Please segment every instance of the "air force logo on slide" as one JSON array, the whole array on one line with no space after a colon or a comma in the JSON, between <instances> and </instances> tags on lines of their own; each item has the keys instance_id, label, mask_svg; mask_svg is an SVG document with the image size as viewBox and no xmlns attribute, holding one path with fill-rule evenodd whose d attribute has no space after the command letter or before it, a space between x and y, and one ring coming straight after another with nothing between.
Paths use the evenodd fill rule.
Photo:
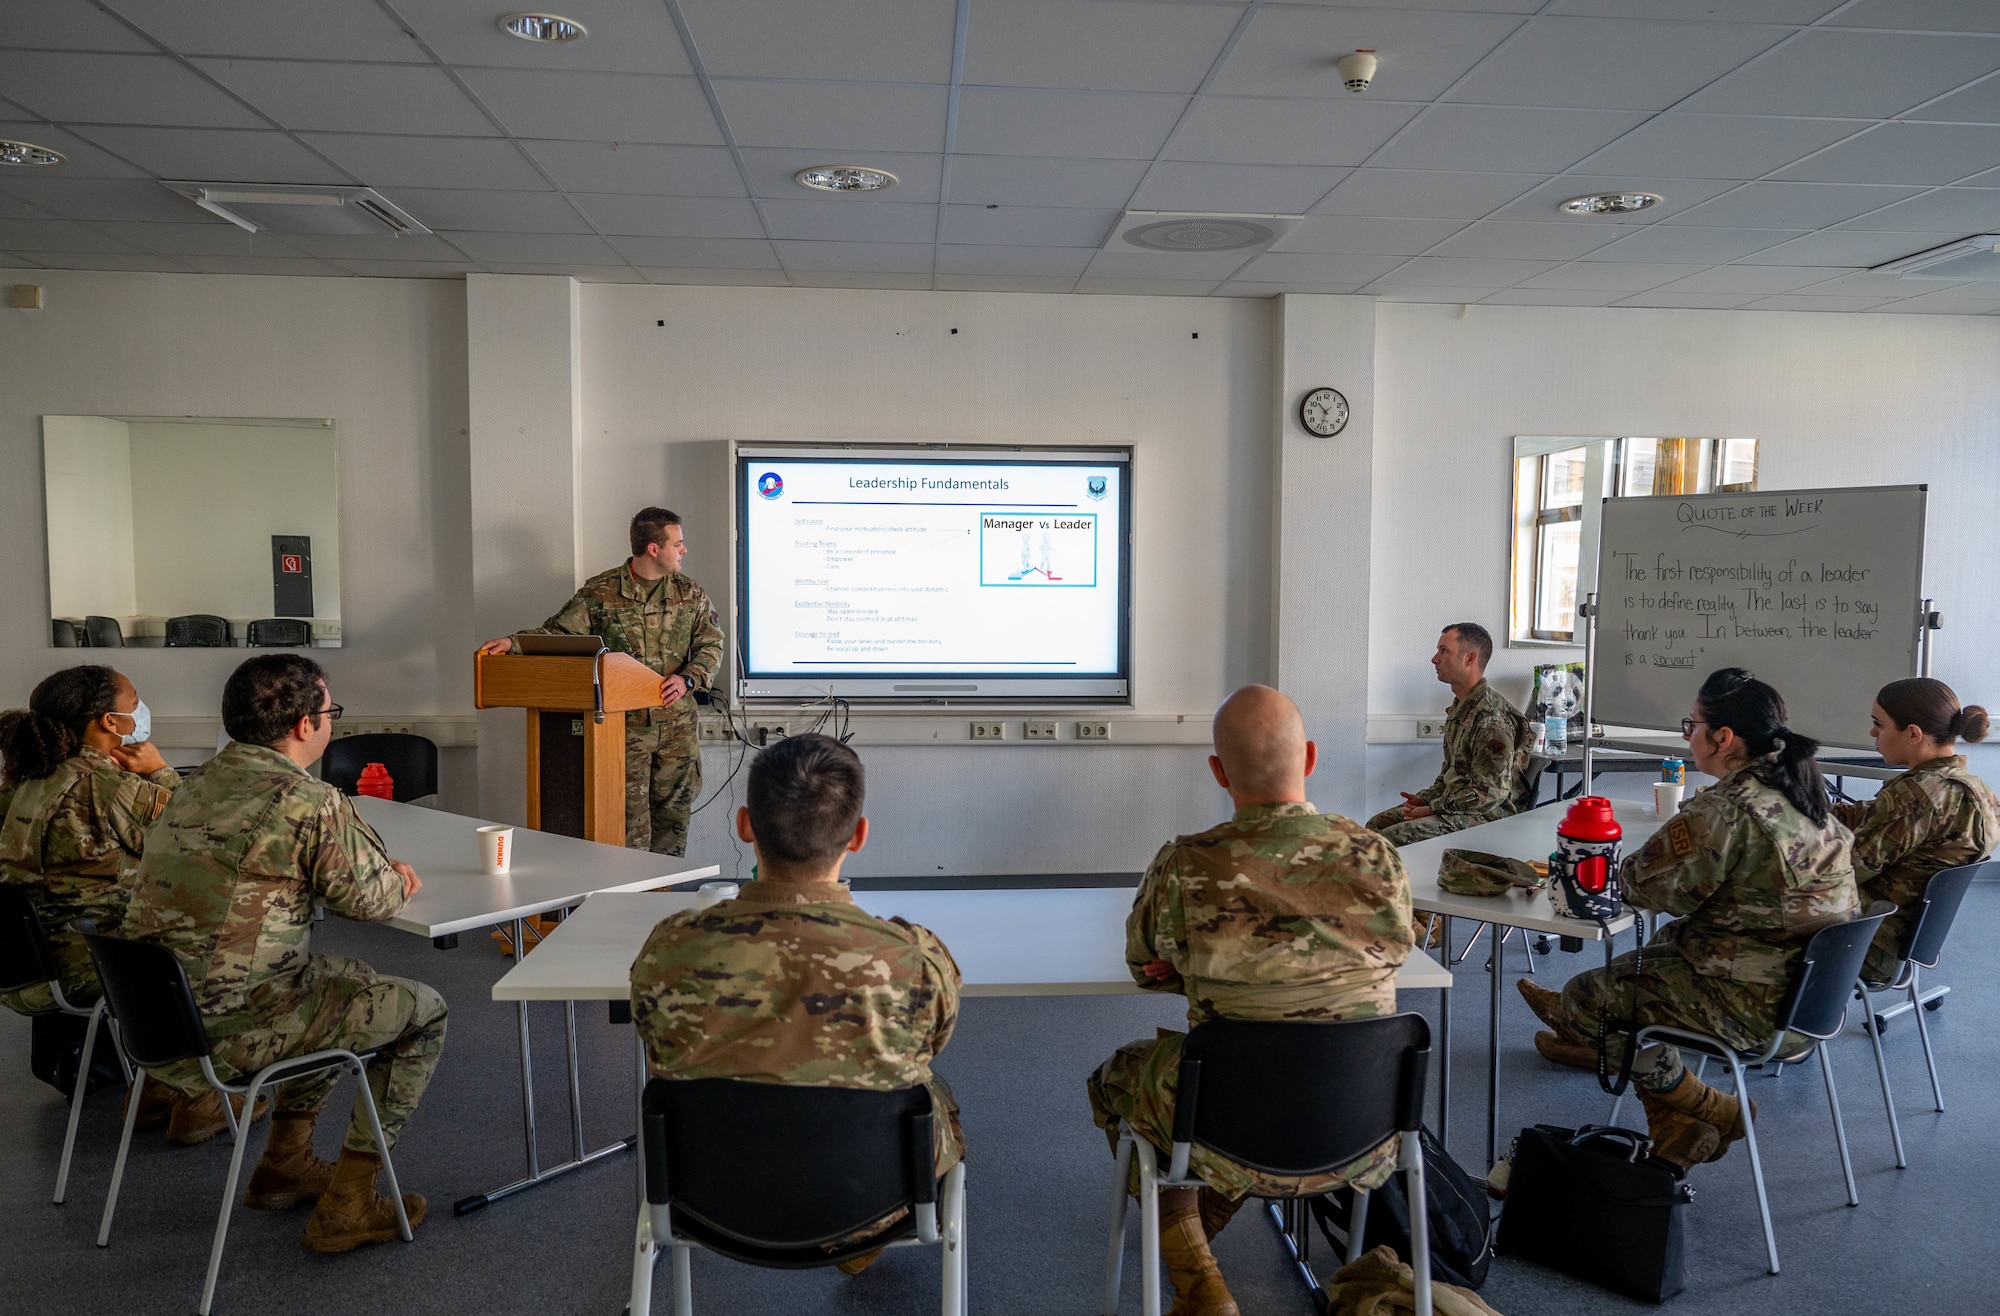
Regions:
<instances>
[{"instance_id":1,"label":"air force logo on slide","mask_svg":"<svg viewBox=\"0 0 2000 1316\"><path fill-rule=\"evenodd\" d=\"M784 483L781 477L775 472L766 472L759 477L757 484L758 491L764 499L777 499L783 494Z\"/></svg>"},{"instance_id":2,"label":"air force logo on slide","mask_svg":"<svg viewBox=\"0 0 2000 1316\"><path fill-rule=\"evenodd\" d=\"M1090 499L1097 500L1102 500L1107 496L1108 488L1107 477L1100 475L1088 477L1086 493Z\"/></svg>"}]
</instances>

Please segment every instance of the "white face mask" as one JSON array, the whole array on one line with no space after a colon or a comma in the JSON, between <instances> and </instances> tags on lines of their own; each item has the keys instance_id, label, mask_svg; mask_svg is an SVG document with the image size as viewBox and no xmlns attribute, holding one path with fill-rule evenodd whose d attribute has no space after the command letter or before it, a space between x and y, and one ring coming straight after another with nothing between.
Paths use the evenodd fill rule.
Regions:
<instances>
[{"instance_id":1,"label":"white face mask","mask_svg":"<svg viewBox=\"0 0 2000 1316\"><path fill-rule=\"evenodd\" d=\"M150 739L150 710L141 699L130 713L119 713L115 715L131 718L134 724L131 732L121 735L121 745L130 746L145 742Z\"/></svg>"}]
</instances>

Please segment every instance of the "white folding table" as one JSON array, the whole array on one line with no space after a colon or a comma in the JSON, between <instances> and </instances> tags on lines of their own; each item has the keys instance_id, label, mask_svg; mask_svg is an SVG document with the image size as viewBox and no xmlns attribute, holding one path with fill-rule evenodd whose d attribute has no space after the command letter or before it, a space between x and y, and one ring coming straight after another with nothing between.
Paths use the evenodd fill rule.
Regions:
<instances>
[{"instance_id":1,"label":"white folding table","mask_svg":"<svg viewBox=\"0 0 2000 1316\"><path fill-rule=\"evenodd\" d=\"M387 925L429 938L440 948L453 947L460 933L510 925L514 947L522 949L527 917L575 908L593 894L642 892L717 874L717 866L517 827L509 873L490 877L481 871L478 827L490 824L485 820L369 797L356 797L358 812L381 836L390 856L415 868L424 885ZM572 1145L571 1159L545 1169L539 1163L527 999L517 1005L526 1177L495 1190L459 1200L454 1209L460 1215L632 1146L630 1138L587 1153L584 1147L574 1003L565 1006Z\"/></svg>"}]
</instances>

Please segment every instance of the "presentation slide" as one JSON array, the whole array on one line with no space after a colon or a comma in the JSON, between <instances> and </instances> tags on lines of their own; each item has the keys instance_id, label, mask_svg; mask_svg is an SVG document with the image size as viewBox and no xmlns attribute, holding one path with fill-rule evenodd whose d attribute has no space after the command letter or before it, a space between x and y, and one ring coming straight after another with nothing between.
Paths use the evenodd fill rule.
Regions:
<instances>
[{"instance_id":1,"label":"presentation slide","mask_svg":"<svg viewBox=\"0 0 2000 1316\"><path fill-rule=\"evenodd\" d=\"M851 677L873 682L923 676L1003 677L1006 687L979 687L981 693L1022 693L1021 680L1125 677L1127 465L1119 460L971 460L843 458L739 454L740 555L739 612L749 677ZM866 696L872 690L842 681L838 686Z\"/></svg>"}]
</instances>

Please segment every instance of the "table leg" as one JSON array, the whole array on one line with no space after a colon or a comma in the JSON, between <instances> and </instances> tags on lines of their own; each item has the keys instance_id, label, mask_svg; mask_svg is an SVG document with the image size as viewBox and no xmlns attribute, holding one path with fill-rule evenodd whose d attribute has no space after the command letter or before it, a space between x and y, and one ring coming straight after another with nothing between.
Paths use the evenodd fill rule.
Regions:
<instances>
[{"instance_id":1,"label":"table leg","mask_svg":"<svg viewBox=\"0 0 2000 1316\"><path fill-rule=\"evenodd\" d=\"M1451 1073L1451 988L1440 989L1439 1008L1440 1028L1438 1113L1438 1136L1441 1146L1448 1148L1450 1127L1449 1108ZM1442 935L1444 953L1443 962L1449 972L1453 921L1451 916L1443 914Z\"/></svg>"},{"instance_id":2,"label":"table leg","mask_svg":"<svg viewBox=\"0 0 2000 1316\"><path fill-rule=\"evenodd\" d=\"M539 1176L536 1117L534 1099L528 1002L523 1000L517 1003L518 1017L518 1041L522 1083L523 1125L528 1179L533 1180ZM513 943L517 963L525 955L524 920L518 918L513 921Z\"/></svg>"},{"instance_id":3,"label":"table leg","mask_svg":"<svg viewBox=\"0 0 2000 1316\"><path fill-rule=\"evenodd\" d=\"M585 1149L581 1099L575 1000L565 1002L567 1060L571 1107L573 1157L582 1157Z\"/></svg>"},{"instance_id":4,"label":"table leg","mask_svg":"<svg viewBox=\"0 0 2000 1316\"><path fill-rule=\"evenodd\" d=\"M1267 1201L1263 1203L1267 1216L1278 1232L1288 1255L1313 1297L1314 1309L1320 1312L1326 1310L1326 1299L1323 1287L1311 1268L1308 1257L1311 1217L1302 1199L1292 1199L1287 1202Z\"/></svg>"},{"instance_id":5,"label":"table leg","mask_svg":"<svg viewBox=\"0 0 2000 1316\"><path fill-rule=\"evenodd\" d=\"M636 1062L635 1115L635 1131L643 1128L644 1092L649 1077L644 1042L634 1020L633 1028ZM635 1182L639 1210L645 1209L646 1194L644 1156L635 1157Z\"/></svg>"},{"instance_id":6,"label":"table leg","mask_svg":"<svg viewBox=\"0 0 2000 1316\"><path fill-rule=\"evenodd\" d=\"M1491 936L1491 954L1488 968L1491 978L1490 1018L1489 1023L1488 1144L1487 1165L1497 1162L1500 1124L1499 1118L1500 1060L1499 1036L1502 1011L1503 964L1502 959L1503 939L1502 924L1495 922L1490 924Z\"/></svg>"}]
</instances>

